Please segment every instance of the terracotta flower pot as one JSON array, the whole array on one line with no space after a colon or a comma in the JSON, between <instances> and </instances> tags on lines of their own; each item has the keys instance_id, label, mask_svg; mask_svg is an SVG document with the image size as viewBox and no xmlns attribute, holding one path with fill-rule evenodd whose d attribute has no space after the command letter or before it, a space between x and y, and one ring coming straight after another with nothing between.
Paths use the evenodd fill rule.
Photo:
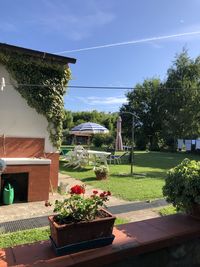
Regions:
<instances>
[{"instance_id":1,"label":"terracotta flower pot","mask_svg":"<svg viewBox=\"0 0 200 267\"><path fill-rule=\"evenodd\" d=\"M50 216L48 217L50 225L51 237L56 245L58 247L62 247L67 245L74 244L85 241L87 241L103 237L108 237L112 235L113 228L116 217L107 211L103 209L101 209L101 213L104 213L105 217L101 218L94 219L93 221L85 221L76 223L62 224L58 224L58 223L54 221L55 217L56 216Z\"/></svg>"},{"instance_id":2,"label":"terracotta flower pot","mask_svg":"<svg viewBox=\"0 0 200 267\"><path fill-rule=\"evenodd\" d=\"M107 179L108 176L107 173L101 173L99 172L94 174L96 174L96 179L98 180L102 180Z\"/></svg>"}]
</instances>

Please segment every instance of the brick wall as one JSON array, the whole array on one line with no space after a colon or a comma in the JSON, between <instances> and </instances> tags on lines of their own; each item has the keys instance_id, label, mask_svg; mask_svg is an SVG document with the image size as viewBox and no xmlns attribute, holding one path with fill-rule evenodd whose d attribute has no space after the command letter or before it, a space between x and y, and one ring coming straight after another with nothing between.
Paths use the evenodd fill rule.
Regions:
<instances>
[{"instance_id":1,"label":"brick wall","mask_svg":"<svg viewBox=\"0 0 200 267\"><path fill-rule=\"evenodd\" d=\"M57 189L58 185L58 180L59 164L59 153L45 153L45 157L49 159L51 159L50 172L50 187L52 184L52 186L54 190ZM51 186L50 189L51 191Z\"/></svg>"},{"instance_id":2,"label":"brick wall","mask_svg":"<svg viewBox=\"0 0 200 267\"><path fill-rule=\"evenodd\" d=\"M29 202L38 201L48 200L49 196L49 183L50 169L50 165L20 165L16 166L7 166L6 171L3 173L10 173L8 174L17 173L28 173L28 200Z\"/></svg>"},{"instance_id":3,"label":"brick wall","mask_svg":"<svg viewBox=\"0 0 200 267\"><path fill-rule=\"evenodd\" d=\"M10 137L6 137L0 136L0 158L3 157L8 158L15 157L13 158L28 157L26 158L38 157L49 158L52 162L50 166L50 172L49 174L50 182L54 190L58 189L57 188L58 182L59 160L59 153L44 153L45 138L32 138Z\"/></svg>"},{"instance_id":4,"label":"brick wall","mask_svg":"<svg viewBox=\"0 0 200 267\"><path fill-rule=\"evenodd\" d=\"M24 157L40 157L43 155L44 151L44 144L45 140L42 138L21 138L9 137L3 138L1 135L0 140L0 157L17 157L15 158Z\"/></svg>"}]
</instances>

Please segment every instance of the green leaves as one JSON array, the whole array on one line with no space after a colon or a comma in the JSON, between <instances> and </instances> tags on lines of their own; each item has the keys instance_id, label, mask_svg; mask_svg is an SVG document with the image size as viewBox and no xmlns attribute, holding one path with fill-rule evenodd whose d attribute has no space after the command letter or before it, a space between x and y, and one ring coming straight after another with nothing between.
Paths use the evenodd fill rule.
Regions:
<instances>
[{"instance_id":1,"label":"green leaves","mask_svg":"<svg viewBox=\"0 0 200 267\"><path fill-rule=\"evenodd\" d=\"M167 177L165 186L163 188L163 195L167 197L167 201L172 203L178 210L183 210L187 211L191 208L193 204L200 204L200 162L198 161L191 160L187 159L184 159L181 163L174 168L169 171Z\"/></svg>"},{"instance_id":2,"label":"green leaves","mask_svg":"<svg viewBox=\"0 0 200 267\"><path fill-rule=\"evenodd\" d=\"M161 148L168 149L176 149L176 141L178 138L187 139L196 139L200 134L200 89L200 56L193 60L189 57L187 51L183 50L180 54L176 56L175 60L170 68L168 69L166 79L162 81L154 78L150 79L146 79L141 83L135 86L134 90L128 92L127 97L128 103L123 105L121 108L122 121L127 121L123 125L123 134L127 137L131 138L131 117L122 113L125 111L133 112L137 117L135 120L135 134L136 144L138 148L144 149L148 147L152 150L157 150Z\"/></svg>"},{"instance_id":3,"label":"green leaves","mask_svg":"<svg viewBox=\"0 0 200 267\"><path fill-rule=\"evenodd\" d=\"M57 216L60 222L65 222L65 220L70 220L70 222L87 221L93 220L97 215L99 207L100 207L104 206L104 202L108 200L106 195L102 197L99 196L94 194L90 197L85 197L80 195L74 194L68 198L63 201L59 201L57 200L56 199L54 212L58 212L59 214Z\"/></svg>"},{"instance_id":4,"label":"green leaves","mask_svg":"<svg viewBox=\"0 0 200 267\"><path fill-rule=\"evenodd\" d=\"M49 124L48 130L50 135L50 139L53 145L57 148L61 145L62 135L62 124L64 117L64 107L63 96L66 91L66 87L71 75L70 69L65 66L51 62L44 61L40 59L36 60L30 56L26 55L22 55L18 53L14 52L2 51L0 54L0 63L6 66L7 69L13 78L17 81L18 85L15 88L26 100L29 106L33 108L40 114L45 116ZM38 85L36 86L27 86L21 84L27 84Z\"/></svg>"}]
</instances>

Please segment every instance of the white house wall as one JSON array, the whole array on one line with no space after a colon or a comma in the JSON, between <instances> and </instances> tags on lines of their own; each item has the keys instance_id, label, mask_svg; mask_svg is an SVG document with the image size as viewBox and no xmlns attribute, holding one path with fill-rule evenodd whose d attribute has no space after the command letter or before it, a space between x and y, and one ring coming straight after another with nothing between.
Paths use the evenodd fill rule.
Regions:
<instances>
[{"instance_id":1,"label":"white house wall","mask_svg":"<svg viewBox=\"0 0 200 267\"><path fill-rule=\"evenodd\" d=\"M52 145L49 139L49 135L47 129L48 123L46 119L43 115L37 113L36 109L29 107L25 99L20 96L20 95L14 88L10 83L11 83L8 71L6 70L4 66L0 64L0 84L3 76L7 84L3 91L0 90L0 135L3 135L11 137L24 137L45 138L45 152L48 153L55 152L56 150ZM35 92L37 95L37 88L35 88Z\"/></svg>"}]
</instances>

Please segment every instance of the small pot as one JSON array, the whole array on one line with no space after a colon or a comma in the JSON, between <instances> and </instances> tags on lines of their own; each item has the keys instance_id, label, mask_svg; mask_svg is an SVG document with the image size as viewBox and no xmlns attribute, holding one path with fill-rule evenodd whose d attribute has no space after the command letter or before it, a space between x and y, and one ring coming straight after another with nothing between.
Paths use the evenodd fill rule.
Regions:
<instances>
[{"instance_id":1,"label":"small pot","mask_svg":"<svg viewBox=\"0 0 200 267\"><path fill-rule=\"evenodd\" d=\"M104 180L108 178L108 174L106 173L101 173L99 172L94 174L96 174L96 179L99 180Z\"/></svg>"}]
</instances>

